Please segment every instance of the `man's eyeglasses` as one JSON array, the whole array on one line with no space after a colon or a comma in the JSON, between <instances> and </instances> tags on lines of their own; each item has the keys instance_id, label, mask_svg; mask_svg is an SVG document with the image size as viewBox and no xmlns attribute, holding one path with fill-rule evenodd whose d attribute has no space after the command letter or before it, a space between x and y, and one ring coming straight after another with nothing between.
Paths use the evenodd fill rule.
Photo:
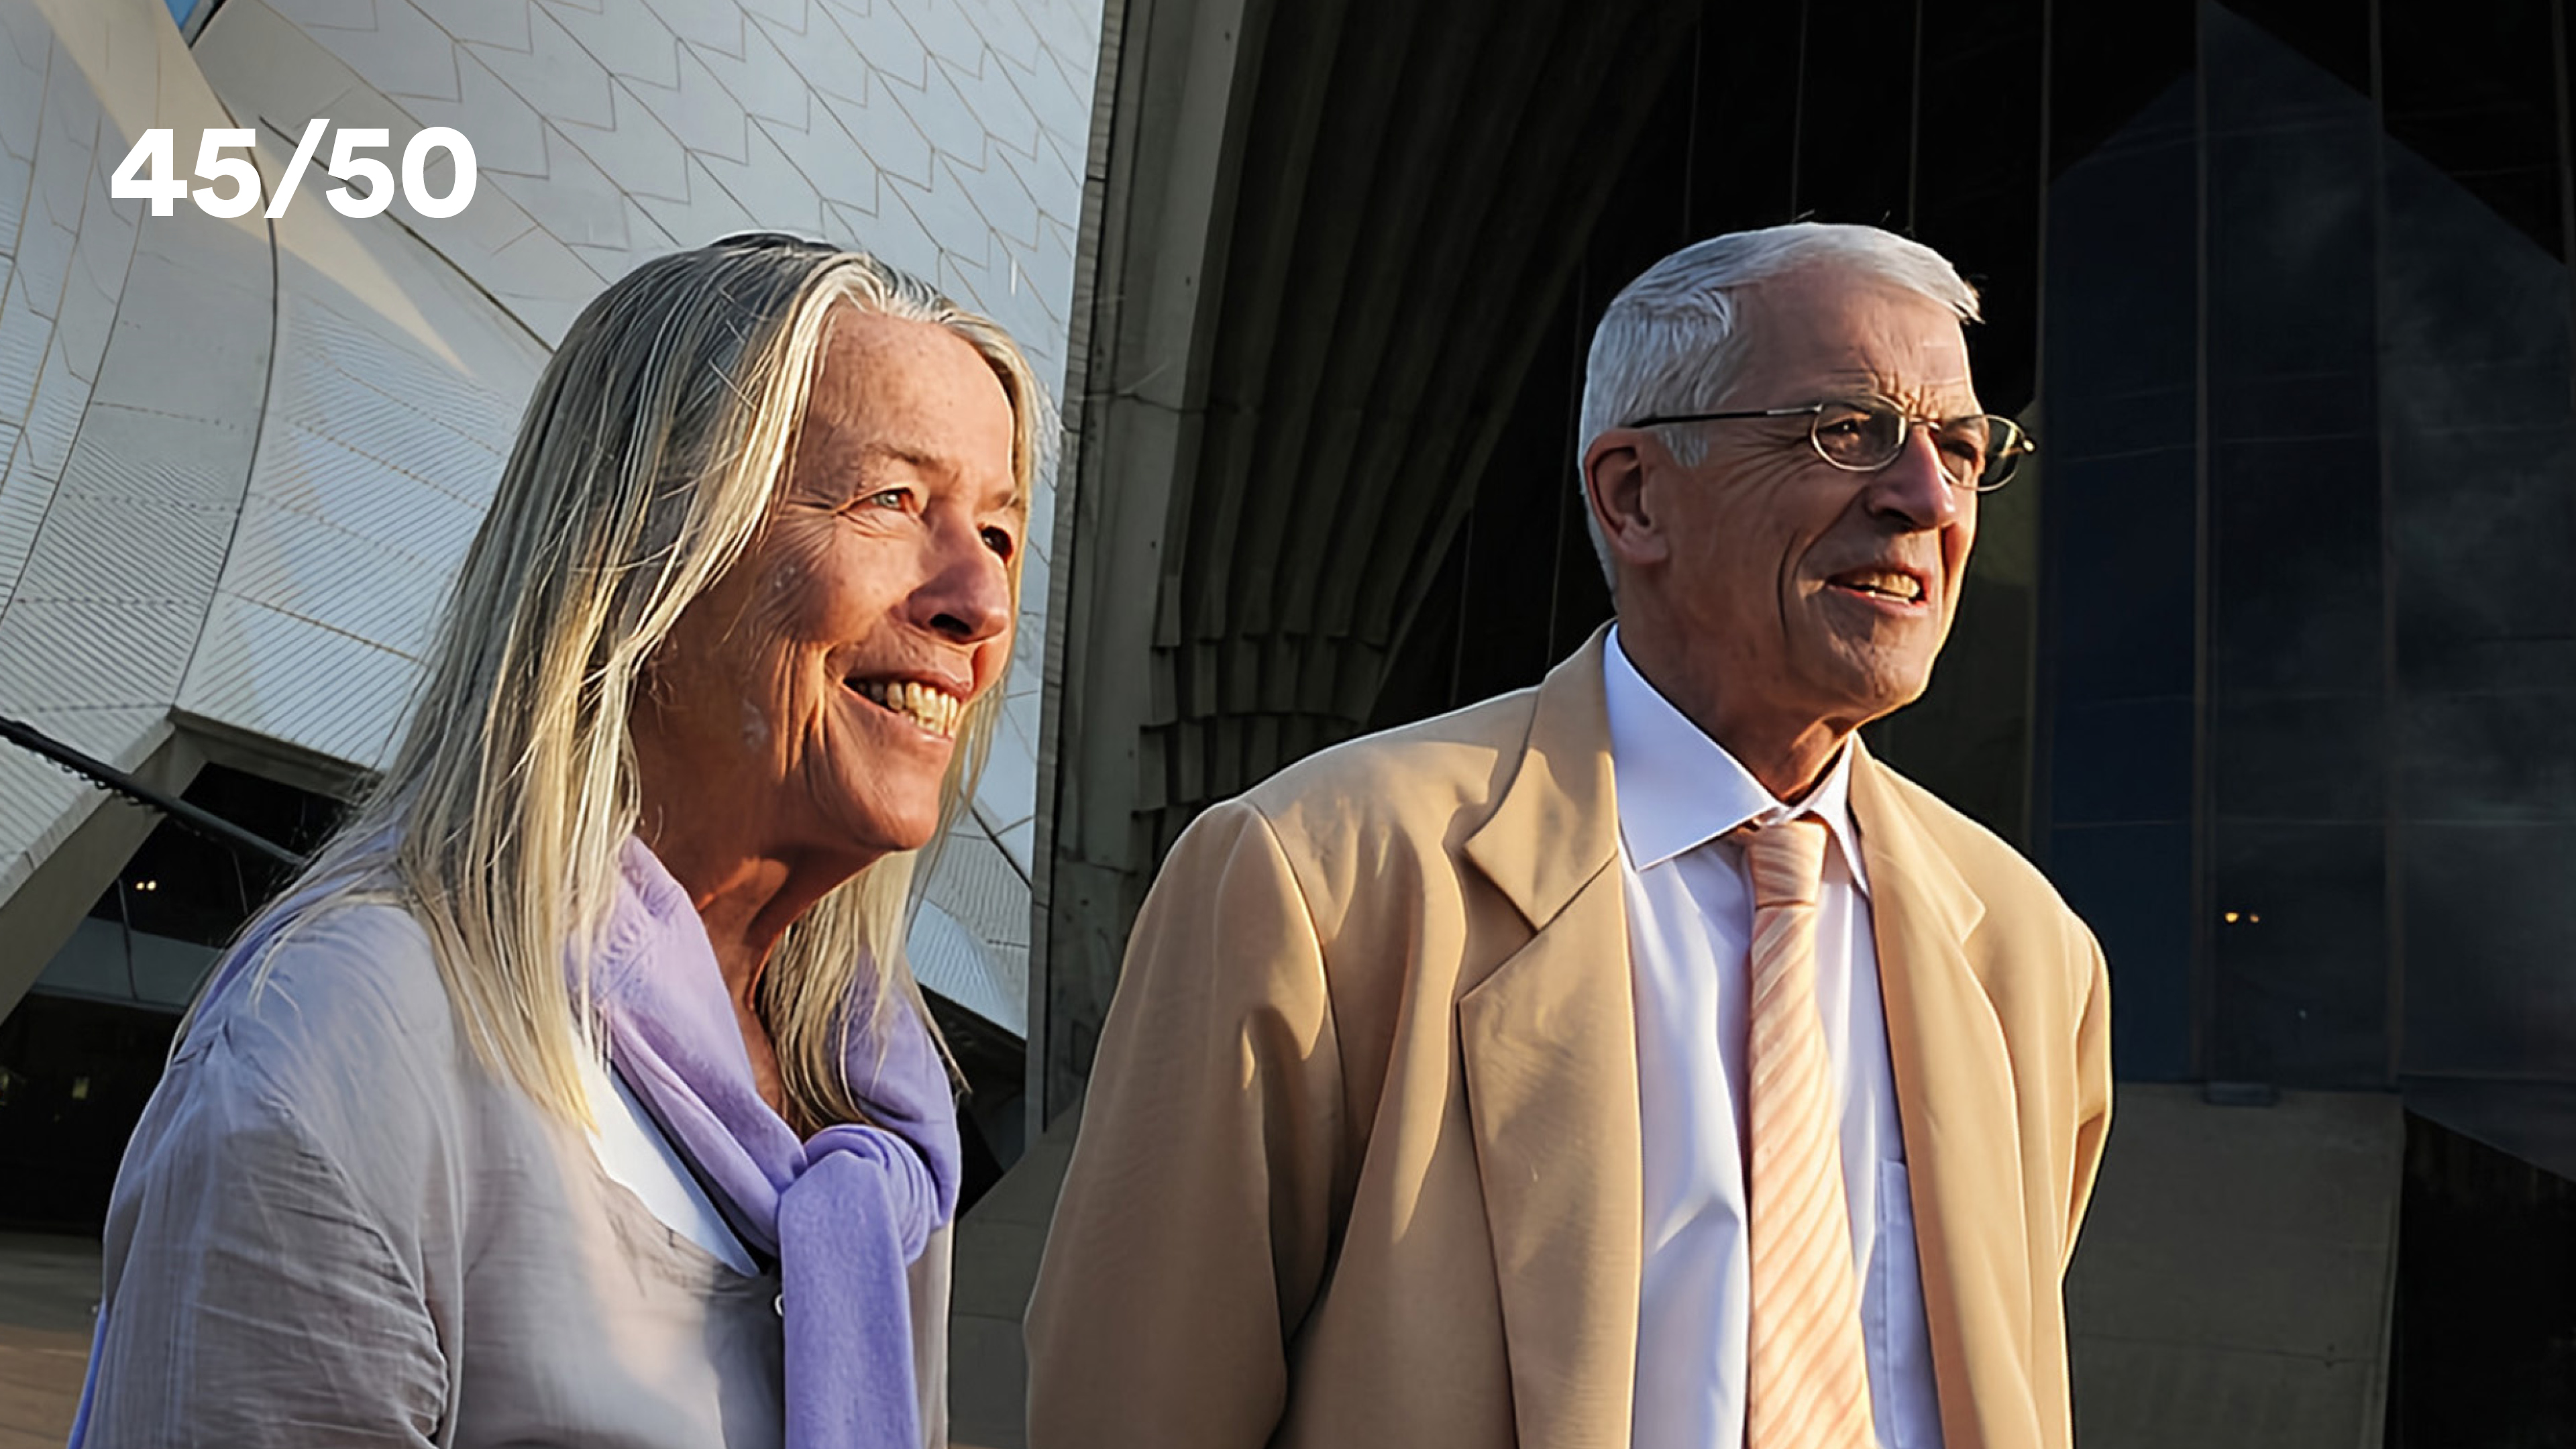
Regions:
<instances>
[{"instance_id":1,"label":"man's eyeglasses","mask_svg":"<svg viewBox=\"0 0 2576 1449\"><path fill-rule=\"evenodd\" d=\"M1944 474L1952 484L1981 493L1995 491L2011 479L2021 458L2037 451L2028 432L2006 417L1984 414L1942 419L1912 415L1889 403L1873 401L1826 401L1797 407L1653 416L1626 425L1639 428L1693 422L1810 416L1809 439L1818 455L1832 467L1856 473L1877 472L1901 455L1917 423L1931 430Z\"/></svg>"}]
</instances>

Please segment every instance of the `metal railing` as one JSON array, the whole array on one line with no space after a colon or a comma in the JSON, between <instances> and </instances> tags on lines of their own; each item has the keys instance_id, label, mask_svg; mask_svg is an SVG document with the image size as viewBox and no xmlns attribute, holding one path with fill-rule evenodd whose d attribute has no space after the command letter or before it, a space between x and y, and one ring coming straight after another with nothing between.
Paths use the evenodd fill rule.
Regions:
<instances>
[{"instance_id":1,"label":"metal railing","mask_svg":"<svg viewBox=\"0 0 2576 1449\"><path fill-rule=\"evenodd\" d=\"M305 859L284 847L145 782L18 720L0 715L0 738L35 753L87 782L164 815L191 832L234 851L260 856L293 869L305 865Z\"/></svg>"}]
</instances>

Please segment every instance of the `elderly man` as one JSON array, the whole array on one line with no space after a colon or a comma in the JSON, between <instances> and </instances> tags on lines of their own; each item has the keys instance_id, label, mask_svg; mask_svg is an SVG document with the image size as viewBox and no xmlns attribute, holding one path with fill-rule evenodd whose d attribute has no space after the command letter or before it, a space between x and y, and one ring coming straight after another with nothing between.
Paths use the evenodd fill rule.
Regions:
<instances>
[{"instance_id":1,"label":"elderly man","mask_svg":"<svg viewBox=\"0 0 2576 1449\"><path fill-rule=\"evenodd\" d=\"M1753 1449L2038 1449L2071 1441L2061 1280L2103 1143L2109 1108L2106 981L2097 945L2037 872L1993 836L1871 758L1854 732L1920 695L1957 607L1983 491L2004 482L2028 439L1976 401L1962 335L1976 296L1937 253L1872 228L1798 225L1711 239L1662 260L1613 301L1592 344L1583 410L1582 484L1619 617L1536 688L1322 753L1202 817L1176 846L1136 925L1029 1319L1032 1446Z\"/></svg>"}]
</instances>

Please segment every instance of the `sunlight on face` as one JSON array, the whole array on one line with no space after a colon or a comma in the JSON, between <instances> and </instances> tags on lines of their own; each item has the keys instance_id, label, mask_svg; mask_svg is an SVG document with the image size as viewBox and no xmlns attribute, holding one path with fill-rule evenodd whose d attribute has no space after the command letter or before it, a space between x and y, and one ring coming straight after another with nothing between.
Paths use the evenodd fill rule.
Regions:
<instances>
[{"instance_id":1,"label":"sunlight on face","mask_svg":"<svg viewBox=\"0 0 2576 1449\"><path fill-rule=\"evenodd\" d=\"M1803 417L1708 424L1707 455L1696 469L1673 466L1649 489L1673 540L1672 566L1660 586L1688 636L1695 669L1813 720L1853 725L1884 715L1921 695L1955 613L1976 526L1976 495L1948 483L1927 430L1914 429L1897 459L1872 474L1841 471L1817 456ZM1916 293L1819 265L1747 289L1740 314L1753 350L1722 408L1798 407L1824 400L1879 398L1920 416L1949 417L1979 412L1959 323L1948 307Z\"/></svg>"},{"instance_id":2,"label":"sunlight on face","mask_svg":"<svg viewBox=\"0 0 2576 1449\"><path fill-rule=\"evenodd\" d=\"M649 709L638 713L638 743L670 758L663 809L673 825L694 810L757 817L779 848L808 847L870 855L917 848L930 840L964 708L1001 679L1015 622L1011 567L1026 528L1012 469L1013 415L1000 379L969 343L936 325L845 311L836 317L777 501L759 536L720 581L688 608L654 663Z\"/></svg>"}]
</instances>

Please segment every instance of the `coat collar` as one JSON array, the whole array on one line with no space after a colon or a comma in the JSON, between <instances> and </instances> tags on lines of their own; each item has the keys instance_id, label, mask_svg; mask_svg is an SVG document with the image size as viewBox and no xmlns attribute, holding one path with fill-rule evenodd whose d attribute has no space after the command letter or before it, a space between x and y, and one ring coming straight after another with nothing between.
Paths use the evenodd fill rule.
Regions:
<instances>
[{"instance_id":1,"label":"coat collar","mask_svg":"<svg viewBox=\"0 0 2576 1449\"><path fill-rule=\"evenodd\" d=\"M1865 861L1874 873L1884 865L1908 879L1907 908L1922 915L1919 924L1934 931L1955 953L1984 919L1984 902L1953 865L1946 852L1932 841L1900 794L1896 776L1870 752L1857 733L1846 746L1851 753L1849 798Z\"/></svg>"},{"instance_id":2,"label":"coat collar","mask_svg":"<svg viewBox=\"0 0 2576 1449\"><path fill-rule=\"evenodd\" d=\"M1616 858L1618 827L1603 673L1606 624L1552 671L1539 686L1523 756L1494 811L1464 843L1466 856L1513 902L1534 929L1543 929Z\"/></svg>"}]
</instances>

